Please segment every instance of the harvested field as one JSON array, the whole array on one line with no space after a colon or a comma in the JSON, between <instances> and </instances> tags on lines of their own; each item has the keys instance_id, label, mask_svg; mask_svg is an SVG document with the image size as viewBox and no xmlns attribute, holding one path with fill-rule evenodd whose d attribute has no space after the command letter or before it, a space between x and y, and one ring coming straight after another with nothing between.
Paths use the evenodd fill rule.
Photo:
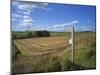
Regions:
<instances>
[{"instance_id":1,"label":"harvested field","mask_svg":"<svg viewBox=\"0 0 100 75\"><path fill-rule=\"evenodd\" d=\"M21 52L22 54L27 55L29 54L34 55L42 53L42 54L46 53L53 52L56 50L58 50L58 48L66 48L68 45L68 39L65 38L67 37L63 37L59 36L61 37L47 37L43 38L45 37L41 38L35 38L27 39L15 40L15 43L18 48Z\"/></svg>"}]
</instances>

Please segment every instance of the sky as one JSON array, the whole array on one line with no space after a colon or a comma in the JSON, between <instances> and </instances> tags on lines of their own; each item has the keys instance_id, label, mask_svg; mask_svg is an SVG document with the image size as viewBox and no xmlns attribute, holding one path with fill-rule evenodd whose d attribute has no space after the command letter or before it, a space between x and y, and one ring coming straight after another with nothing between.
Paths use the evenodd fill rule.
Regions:
<instances>
[{"instance_id":1,"label":"sky","mask_svg":"<svg viewBox=\"0 0 100 75\"><path fill-rule=\"evenodd\" d=\"M51 3L35 2L30 2L18 1L12 0L12 8L11 12L12 10L11 16L12 14L12 31L24 31L28 30L35 31L39 30L56 31L70 31L72 27L74 27L76 31L95 31L96 21L96 7L94 6L79 5L65 4Z\"/></svg>"}]
</instances>

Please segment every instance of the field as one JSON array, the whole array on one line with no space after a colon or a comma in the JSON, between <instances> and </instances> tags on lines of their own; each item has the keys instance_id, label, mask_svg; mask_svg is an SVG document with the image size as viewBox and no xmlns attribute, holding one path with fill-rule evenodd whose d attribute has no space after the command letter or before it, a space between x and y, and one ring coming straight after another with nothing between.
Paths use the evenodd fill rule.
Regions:
<instances>
[{"instance_id":1,"label":"field","mask_svg":"<svg viewBox=\"0 0 100 75\"><path fill-rule=\"evenodd\" d=\"M51 33L51 36L49 37L45 37L31 38L21 39L17 39L13 41L13 45L15 46L13 50L16 50L16 59L13 60L13 73L32 73L49 72L65 71L78 70L95 69L96 67L96 46L95 33L93 32L76 32L75 35L75 44L74 59L74 63L71 62L71 45L69 44L69 40L71 36L70 35L69 33L58 33L54 32L56 33ZM18 36L18 33L17 34Z\"/></svg>"},{"instance_id":2,"label":"field","mask_svg":"<svg viewBox=\"0 0 100 75\"><path fill-rule=\"evenodd\" d=\"M15 43L16 45L20 50L23 55L40 55L53 52L58 49L61 48L63 49L65 47L66 48L68 44L68 40L66 40L66 37L60 37L62 36L58 37L49 37L35 38L28 39L16 40Z\"/></svg>"}]
</instances>

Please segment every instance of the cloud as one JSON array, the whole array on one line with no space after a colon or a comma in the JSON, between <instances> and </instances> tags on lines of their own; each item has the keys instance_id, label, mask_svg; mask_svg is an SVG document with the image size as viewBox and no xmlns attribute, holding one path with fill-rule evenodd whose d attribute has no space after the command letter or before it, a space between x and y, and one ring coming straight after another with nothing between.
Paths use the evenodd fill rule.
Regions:
<instances>
[{"instance_id":1,"label":"cloud","mask_svg":"<svg viewBox=\"0 0 100 75\"><path fill-rule=\"evenodd\" d=\"M73 20L73 21L61 24L56 24L51 26L53 27L47 27L50 28L59 28L67 26L72 26L80 22L77 20Z\"/></svg>"},{"instance_id":2,"label":"cloud","mask_svg":"<svg viewBox=\"0 0 100 75\"><path fill-rule=\"evenodd\" d=\"M31 16L31 12L36 9L41 9L47 11L53 10L50 8L46 8L48 7L48 3L35 2L25 1L17 1L13 0L12 3L12 7L14 7L18 10L16 12L12 12L12 22L17 21L16 26L14 25L16 28L17 29L24 30L31 29L29 30L37 28L42 28L42 29L44 28L38 25L35 25L35 20L33 20L33 18Z\"/></svg>"},{"instance_id":3,"label":"cloud","mask_svg":"<svg viewBox=\"0 0 100 75\"><path fill-rule=\"evenodd\" d=\"M72 25L76 24L80 22L77 20L73 20L73 21L61 24L55 25L53 26L55 27L59 27L70 26L74 26Z\"/></svg>"},{"instance_id":4,"label":"cloud","mask_svg":"<svg viewBox=\"0 0 100 75\"><path fill-rule=\"evenodd\" d=\"M32 11L33 10L37 9L41 9L47 11L51 11L53 9L51 8L46 8L48 7L48 3L43 2L39 2L25 1L12 1L12 5L18 8L20 10L18 12L22 14L30 15Z\"/></svg>"},{"instance_id":5,"label":"cloud","mask_svg":"<svg viewBox=\"0 0 100 75\"><path fill-rule=\"evenodd\" d=\"M75 24L80 22L77 20L72 21L70 24Z\"/></svg>"},{"instance_id":6,"label":"cloud","mask_svg":"<svg viewBox=\"0 0 100 75\"><path fill-rule=\"evenodd\" d=\"M30 15L31 11L32 10L26 10L28 11L24 11L23 14L28 15Z\"/></svg>"},{"instance_id":7,"label":"cloud","mask_svg":"<svg viewBox=\"0 0 100 75\"><path fill-rule=\"evenodd\" d=\"M17 21L21 19L22 19L23 16L19 14L12 13L12 22Z\"/></svg>"},{"instance_id":8,"label":"cloud","mask_svg":"<svg viewBox=\"0 0 100 75\"><path fill-rule=\"evenodd\" d=\"M20 20L19 26L24 27L28 28L26 27L32 27L34 25L35 21L36 20L34 20L29 16L23 16L22 20Z\"/></svg>"},{"instance_id":9,"label":"cloud","mask_svg":"<svg viewBox=\"0 0 100 75\"><path fill-rule=\"evenodd\" d=\"M45 29L48 30L53 31L51 30L56 31L58 30L59 31L60 30L64 30L69 29L73 26L77 26L75 25L79 23L79 21L78 20L74 20L72 21L60 24L51 25L47 25L49 26Z\"/></svg>"},{"instance_id":10,"label":"cloud","mask_svg":"<svg viewBox=\"0 0 100 75\"><path fill-rule=\"evenodd\" d=\"M22 18L22 15L18 14L16 14L12 13L12 17L17 18Z\"/></svg>"},{"instance_id":11,"label":"cloud","mask_svg":"<svg viewBox=\"0 0 100 75\"><path fill-rule=\"evenodd\" d=\"M38 25L35 20L34 20L29 16L26 15L24 16L23 17L20 21L18 25L16 26L16 30L24 31L29 30L35 31L36 30L44 30L46 28L42 26L44 25Z\"/></svg>"},{"instance_id":12,"label":"cloud","mask_svg":"<svg viewBox=\"0 0 100 75\"><path fill-rule=\"evenodd\" d=\"M24 16L23 18L23 22L26 23L35 23L35 22L32 18L28 16Z\"/></svg>"}]
</instances>

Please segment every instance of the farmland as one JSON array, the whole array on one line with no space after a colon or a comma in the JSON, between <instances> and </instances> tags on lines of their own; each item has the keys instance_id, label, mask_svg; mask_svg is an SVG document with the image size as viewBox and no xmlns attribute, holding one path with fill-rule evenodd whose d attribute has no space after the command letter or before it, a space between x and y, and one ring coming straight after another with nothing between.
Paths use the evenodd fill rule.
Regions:
<instances>
[{"instance_id":1,"label":"farmland","mask_svg":"<svg viewBox=\"0 0 100 75\"><path fill-rule=\"evenodd\" d=\"M34 38L16 39L14 40L14 44L19 52L16 57L15 62L13 62L13 72L16 73L31 73L48 72L66 71L76 70L96 69L96 50L95 33L93 32L76 32L75 35L75 48L74 63L71 62L71 45L69 43L70 36L69 33L58 33L54 32L49 34L51 34L51 36L49 37L40 37ZM18 36L18 33L17 34Z\"/></svg>"},{"instance_id":2,"label":"farmland","mask_svg":"<svg viewBox=\"0 0 100 75\"><path fill-rule=\"evenodd\" d=\"M38 54L36 55L41 54L45 53L43 54L51 52L59 48L63 48L67 46L68 44L68 40L66 40L66 37L44 37L42 38L33 38L29 39L17 40L15 42L16 45L20 50L22 54L26 55L30 54L28 55L32 54L31 55L33 54L34 55Z\"/></svg>"}]
</instances>

